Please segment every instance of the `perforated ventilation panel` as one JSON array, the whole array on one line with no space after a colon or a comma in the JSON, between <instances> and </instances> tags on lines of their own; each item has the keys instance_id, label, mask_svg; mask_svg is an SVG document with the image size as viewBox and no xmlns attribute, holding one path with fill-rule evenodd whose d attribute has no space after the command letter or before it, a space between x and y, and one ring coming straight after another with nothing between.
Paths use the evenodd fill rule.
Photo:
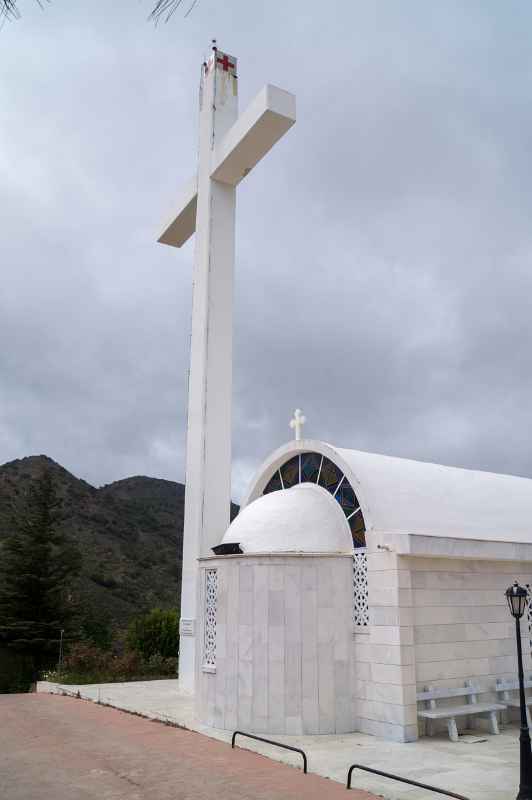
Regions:
<instances>
[{"instance_id":1,"label":"perforated ventilation panel","mask_svg":"<svg viewBox=\"0 0 532 800\"><path fill-rule=\"evenodd\" d=\"M216 663L216 626L218 578L216 569L207 569L205 572L205 621L204 644L204 657L203 662L205 666L215 667Z\"/></svg>"},{"instance_id":2,"label":"perforated ventilation panel","mask_svg":"<svg viewBox=\"0 0 532 800\"><path fill-rule=\"evenodd\" d=\"M353 560L353 591L354 595L353 618L354 625L358 627L364 627L369 625L368 588L368 575L367 556L365 551L354 553Z\"/></svg>"}]
</instances>

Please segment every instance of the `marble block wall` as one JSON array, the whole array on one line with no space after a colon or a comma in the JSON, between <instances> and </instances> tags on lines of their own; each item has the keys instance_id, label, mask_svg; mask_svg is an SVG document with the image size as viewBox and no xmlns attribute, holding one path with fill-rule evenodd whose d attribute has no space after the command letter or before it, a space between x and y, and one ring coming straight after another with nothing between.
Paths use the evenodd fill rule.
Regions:
<instances>
[{"instance_id":1,"label":"marble block wall","mask_svg":"<svg viewBox=\"0 0 532 800\"><path fill-rule=\"evenodd\" d=\"M368 551L368 572L370 624L365 635L355 635L352 650L352 700L358 730L398 741L412 741L425 732L424 723L417 719L416 693L427 687L462 687L466 681L472 681L487 692L482 698L496 700L495 684L497 678L516 678L516 652L514 623L509 613L504 592L515 579L524 585L532 582L532 563L459 558L407 556L370 547ZM522 623L523 647L526 673L532 673L528 625L525 618ZM486 725L479 718L475 723L480 729ZM444 721L434 727L446 728Z\"/></svg>"},{"instance_id":2,"label":"marble block wall","mask_svg":"<svg viewBox=\"0 0 532 800\"><path fill-rule=\"evenodd\" d=\"M517 579L523 586L532 581L532 564L523 562L439 558L407 558L410 568L414 612L414 639L417 688L421 690L428 685L436 687L461 686L469 679L490 693L480 699L497 698L494 690L496 678L517 678L515 623L509 612L504 592ZM527 621L523 618L522 627L524 666L526 672L531 673L530 638ZM482 728L482 719L474 723Z\"/></svg>"},{"instance_id":3,"label":"marble block wall","mask_svg":"<svg viewBox=\"0 0 532 800\"><path fill-rule=\"evenodd\" d=\"M415 658L413 636L413 602L410 585L411 581L409 565L395 553L377 549L370 540L367 547L368 573L369 625L366 631L355 633L352 644L353 706L358 730L390 740L403 742L414 741L418 736L415 679Z\"/></svg>"},{"instance_id":4,"label":"marble block wall","mask_svg":"<svg viewBox=\"0 0 532 800\"><path fill-rule=\"evenodd\" d=\"M351 664L353 629L352 557L348 555L277 554L211 557L200 560L200 570L216 569L218 581L216 645L216 666L204 666L203 650L204 632L200 624L197 637L197 685L196 702L198 717L206 724L229 730L241 729L260 734L318 734L343 733L355 730ZM200 588L198 603L200 623L204 615L204 589Z\"/></svg>"}]
</instances>

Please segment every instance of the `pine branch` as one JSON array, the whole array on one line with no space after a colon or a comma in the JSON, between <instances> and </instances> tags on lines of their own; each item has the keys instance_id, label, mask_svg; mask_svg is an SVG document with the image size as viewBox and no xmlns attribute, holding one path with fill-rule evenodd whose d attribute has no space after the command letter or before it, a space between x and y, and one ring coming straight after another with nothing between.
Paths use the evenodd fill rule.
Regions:
<instances>
[{"instance_id":1,"label":"pine branch","mask_svg":"<svg viewBox=\"0 0 532 800\"><path fill-rule=\"evenodd\" d=\"M17 3L18 0L0 0L0 17L15 19L20 18L21 14L18 8ZM42 0L35 0L41 8L43 8L43 4ZM50 2L52 0L46 0L46 2Z\"/></svg>"},{"instance_id":2,"label":"pine branch","mask_svg":"<svg viewBox=\"0 0 532 800\"><path fill-rule=\"evenodd\" d=\"M20 13L16 5L16 0L2 0L0 7L0 16L15 18L20 17Z\"/></svg>"},{"instance_id":3,"label":"pine branch","mask_svg":"<svg viewBox=\"0 0 532 800\"><path fill-rule=\"evenodd\" d=\"M182 4L184 0L157 0L156 4L149 16L149 19L157 24L162 19L167 22ZM16 19L20 18L21 14L17 4L18 0L0 0L0 18L9 19ZM188 9L184 15L186 18L197 4L198 0L189 1ZM35 0L42 9L44 0ZM51 0L46 0L46 2L51 2Z\"/></svg>"}]
</instances>

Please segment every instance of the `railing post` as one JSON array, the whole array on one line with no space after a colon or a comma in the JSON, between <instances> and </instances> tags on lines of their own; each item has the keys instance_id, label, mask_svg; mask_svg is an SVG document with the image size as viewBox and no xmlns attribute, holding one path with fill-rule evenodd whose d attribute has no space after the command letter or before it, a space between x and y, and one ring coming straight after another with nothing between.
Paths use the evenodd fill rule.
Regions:
<instances>
[{"instance_id":1,"label":"railing post","mask_svg":"<svg viewBox=\"0 0 532 800\"><path fill-rule=\"evenodd\" d=\"M308 766L307 757L304 751L298 748L268 739L252 734L246 733L238 730L233 733L231 743L232 748L234 748L236 736L239 735L288 750L296 752L302 756L303 760L303 771L306 775L308 771Z\"/></svg>"},{"instance_id":2,"label":"railing post","mask_svg":"<svg viewBox=\"0 0 532 800\"><path fill-rule=\"evenodd\" d=\"M358 769L400 782L450 797L455 798L455 800L468 800L470 799L461 795L436 787L428 785L406 778L385 772L358 764L354 764L349 767L346 786L346 790L351 788L351 780L353 769Z\"/></svg>"}]
</instances>

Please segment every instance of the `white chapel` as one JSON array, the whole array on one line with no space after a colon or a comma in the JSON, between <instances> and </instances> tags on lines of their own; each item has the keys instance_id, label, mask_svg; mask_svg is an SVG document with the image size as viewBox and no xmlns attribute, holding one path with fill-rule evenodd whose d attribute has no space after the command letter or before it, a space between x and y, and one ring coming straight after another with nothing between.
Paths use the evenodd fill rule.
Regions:
<instances>
[{"instance_id":1,"label":"white chapel","mask_svg":"<svg viewBox=\"0 0 532 800\"><path fill-rule=\"evenodd\" d=\"M232 353L235 205L237 186L296 122L295 96L268 84L239 116L237 59L214 45L201 69L198 165L158 241L179 248L195 233L194 278L186 467L185 517L180 629L179 690L194 694L198 716L204 723L220 728L268 734L326 734L359 731L406 743L425 733L415 696L426 687L456 687L473 680L483 691L493 693L496 679L515 675L513 625L503 592L513 581L532 582L532 480L441 466L336 447L318 440L302 438L303 417L298 409L291 424L296 438L271 454L257 471L237 518L230 524Z\"/></svg>"},{"instance_id":2,"label":"white chapel","mask_svg":"<svg viewBox=\"0 0 532 800\"><path fill-rule=\"evenodd\" d=\"M216 727L284 734L366 732L397 741L413 741L423 732L418 726L416 692L428 687L462 687L467 680L493 694L496 679L515 676L515 637L503 591L515 580L529 584L532 572L532 480L448 467L344 449L311 439L291 442L273 453L260 468L238 515L223 537L219 553L200 559L202 628L198 641L197 703L201 719Z\"/></svg>"}]
</instances>

